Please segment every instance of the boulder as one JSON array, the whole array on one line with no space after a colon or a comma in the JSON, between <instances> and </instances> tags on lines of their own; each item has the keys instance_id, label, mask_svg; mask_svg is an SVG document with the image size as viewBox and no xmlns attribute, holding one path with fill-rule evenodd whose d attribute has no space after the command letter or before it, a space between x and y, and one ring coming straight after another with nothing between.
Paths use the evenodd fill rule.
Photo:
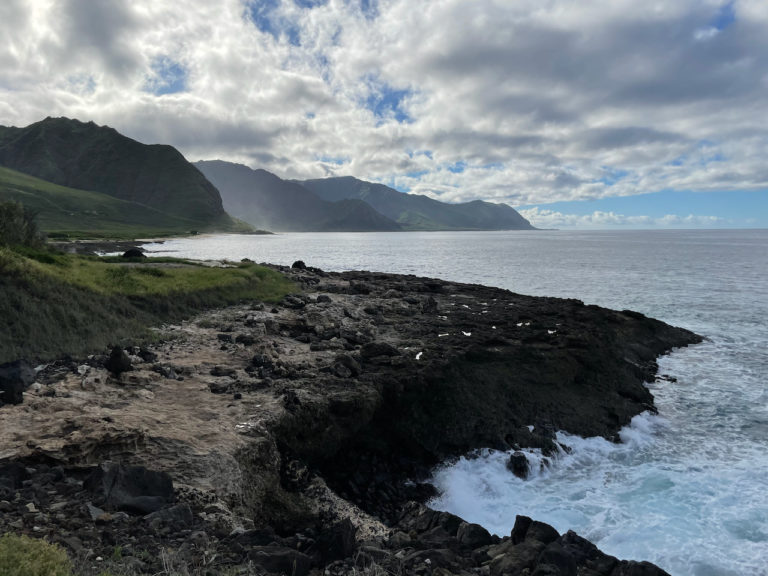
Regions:
<instances>
[{"instance_id":1,"label":"boulder","mask_svg":"<svg viewBox=\"0 0 768 576\"><path fill-rule=\"evenodd\" d=\"M146 258L146 256L142 250L142 249L134 247L129 249L122 254L122 258L130 259L133 258Z\"/></svg>"},{"instance_id":2,"label":"boulder","mask_svg":"<svg viewBox=\"0 0 768 576\"><path fill-rule=\"evenodd\" d=\"M515 451L510 457L506 466L516 477L526 480L529 474L529 465L526 455L521 451Z\"/></svg>"},{"instance_id":3,"label":"boulder","mask_svg":"<svg viewBox=\"0 0 768 576\"><path fill-rule=\"evenodd\" d=\"M315 550L319 553L322 563L326 564L336 560L340 560L352 556L355 549L356 535L357 529L348 518L347 518L322 531L319 535L315 543Z\"/></svg>"},{"instance_id":4,"label":"boulder","mask_svg":"<svg viewBox=\"0 0 768 576\"><path fill-rule=\"evenodd\" d=\"M0 365L0 407L4 404L21 404L23 401L23 393L35 380L35 373L31 366L24 360L17 360L12 362Z\"/></svg>"},{"instance_id":5,"label":"boulder","mask_svg":"<svg viewBox=\"0 0 768 576\"><path fill-rule=\"evenodd\" d=\"M362 347L360 353L363 359L368 359L383 356L391 357L400 355L399 350L389 343L381 342L370 342Z\"/></svg>"},{"instance_id":6,"label":"boulder","mask_svg":"<svg viewBox=\"0 0 768 576\"><path fill-rule=\"evenodd\" d=\"M291 267L292 269L305 270L307 267L305 263L301 260L298 260L293 263Z\"/></svg>"},{"instance_id":7,"label":"boulder","mask_svg":"<svg viewBox=\"0 0 768 576\"><path fill-rule=\"evenodd\" d=\"M17 489L21 488L23 481L30 477L26 469L22 464L15 462L8 462L6 463L0 463L0 500L13 500L14 493Z\"/></svg>"},{"instance_id":8,"label":"boulder","mask_svg":"<svg viewBox=\"0 0 768 576\"><path fill-rule=\"evenodd\" d=\"M192 511L189 505L185 503L181 503L176 505L153 512L145 516L144 520L152 526L163 525L169 526L177 530L191 527L194 523L194 519Z\"/></svg>"},{"instance_id":9,"label":"boulder","mask_svg":"<svg viewBox=\"0 0 768 576\"><path fill-rule=\"evenodd\" d=\"M305 576L309 573L311 566L311 560L307 555L290 548L279 546L257 546L250 549L247 556L257 567L268 573L275 574L284 574L294 576Z\"/></svg>"},{"instance_id":10,"label":"boulder","mask_svg":"<svg viewBox=\"0 0 768 576\"><path fill-rule=\"evenodd\" d=\"M493 538L489 532L483 527L477 524L464 522L459 527L456 536L461 546L465 548L473 549L488 545L493 542Z\"/></svg>"},{"instance_id":11,"label":"boulder","mask_svg":"<svg viewBox=\"0 0 768 576\"><path fill-rule=\"evenodd\" d=\"M113 347L107 360L104 365L109 372L116 376L133 369L130 357L123 348L117 346Z\"/></svg>"},{"instance_id":12,"label":"boulder","mask_svg":"<svg viewBox=\"0 0 768 576\"><path fill-rule=\"evenodd\" d=\"M173 502L174 498L173 484L170 475L164 472L150 470L141 466L134 466L128 467L112 462L104 462L93 470L84 483L84 487L93 493L97 502L109 509L123 511L136 514L145 515L155 512Z\"/></svg>"}]
</instances>

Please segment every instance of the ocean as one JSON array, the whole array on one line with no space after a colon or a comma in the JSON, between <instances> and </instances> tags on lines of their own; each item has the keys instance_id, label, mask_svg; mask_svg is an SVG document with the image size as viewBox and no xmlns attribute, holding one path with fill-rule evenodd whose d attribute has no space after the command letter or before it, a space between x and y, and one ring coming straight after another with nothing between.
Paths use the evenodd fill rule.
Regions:
<instances>
[{"instance_id":1,"label":"ocean","mask_svg":"<svg viewBox=\"0 0 768 576\"><path fill-rule=\"evenodd\" d=\"M660 372L670 378L649 383L660 414L640 414L620 433L624 443L614 444L598 438L583 439L560 433L559 440L573 448L571 454L561 454L552 468L521 481L505 469L506 453L485 451L446 463L435 471L433 481L442 494L431 506L452 512L499 535L509 534L518 513L546 522L563 532L571 529L597 544L603 551L621 558L652 561L675 576L768 576L768 230L672 231L575 231L372 233L297 233L268 236L223 235L171 240L145 246L151 253L204 259L250 260L290 265L295 259L329 271L360 269L409 274L497 286L525 294L574 298L610 308L635 310L704 335L705 343L675 351L660 359Z\"/></svg>"}]
</instances>

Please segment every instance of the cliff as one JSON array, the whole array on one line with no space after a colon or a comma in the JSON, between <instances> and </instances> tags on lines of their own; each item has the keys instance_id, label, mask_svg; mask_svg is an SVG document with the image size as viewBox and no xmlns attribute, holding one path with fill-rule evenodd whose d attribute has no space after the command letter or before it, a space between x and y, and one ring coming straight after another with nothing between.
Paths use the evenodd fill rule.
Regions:
<instances>
[{"instance_id":1,"label":"cliff","mask_svg":"<svg viewBox=\"0 0 768 576\"><path fill-rule=\"evenodd\" d=\"M203 566L213 575L248 562L261 572L351 574L377 569L422 574L597 574L608 576L665 574L653 565L612 559L572 532L561 535L548 526L520 516L511 535L493 535L454 516L422 507L435 490L424 482L433 464L477 447L538 447L553 452L553 429L612 438L636 414L653 406L653 398L642 382L655 378L656 358L674 348L700 341L699 336L634 313L612 311L570 300L522 296L499 289L420 278L361 272L331 274L302 266L282 270L304 288L275 306L251 303L210 312L166 330L164 341L153 347L54 363L39 371L22 404L0 407L0 469L7 479L0 529L47 535L70 549L107 558L117 543L130 551L112 563L150 574L161 568L160 549L177 550L174 562ZM168 474L175 487L133 492L129 499L104 492L104 477L121 486L149 470Z\"/></svg>"}]
</instances>

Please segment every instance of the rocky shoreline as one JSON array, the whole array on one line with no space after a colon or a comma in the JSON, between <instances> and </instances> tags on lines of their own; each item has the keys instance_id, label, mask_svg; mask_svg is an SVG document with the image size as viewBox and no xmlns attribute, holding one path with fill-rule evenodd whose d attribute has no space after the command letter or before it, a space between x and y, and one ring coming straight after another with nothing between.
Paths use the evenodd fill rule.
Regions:
<instances>
[{"instance_id":1,"label":"rocky shoreline","mask_svg":"<svg viewBox=\"0 0 768 576\"><path fill-rule=\"evenodd\" d=\"M205 313L177 326L165 326L157 345L55 362L26 375L17 370L16 390L24 389L23 403L0 406L0 532L22 533L58 542L70 552L82 573L300 574L591 574L608 576L665 574L651 564L612 559L572 532L560 535L547 525L519 516L511 535L490 535L482 528L424 506L435 490L426 480L433 465L480 447L515 449L509 472L525 475L524 447L540 447L545 454L556 455L554 430L612 438L636 414L653 408L653 398L643 383L656 377L656 357L678 347L701 341L697 335L629 311L611 311L572 300L528 297L493 288L430 279L365 272L328 273L299 264L283 270L302 288L276 306L250 303ZM3 387L14 377L10 367L0 378Z\"/></svg>"}]
</instances>

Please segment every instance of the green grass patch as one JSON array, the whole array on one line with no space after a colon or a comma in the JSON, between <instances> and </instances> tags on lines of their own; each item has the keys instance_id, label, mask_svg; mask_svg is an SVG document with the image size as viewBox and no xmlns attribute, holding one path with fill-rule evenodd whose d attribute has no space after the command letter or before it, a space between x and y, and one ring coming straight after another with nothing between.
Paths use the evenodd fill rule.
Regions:
<instances>
[{"instance_id":1,"label":"green grass patch","mask_svg":"<svg viewBox=\"0 0 768 576\"><path fill-rule=\"evenodd\" d=\"M6 533L0 539L0 575L5 576L72 576L72 567L70 561L64 549L58 546L50 544L42 540Z\"/></svg>"},{"instance_id":2,"label":"green grass patch","mask_svg":"<svg viewBox=\"0 0 768 576\"><path fill-rule=\"evenodd\" d=\"M294 285L276 271L250 263L241 263L227 267L208 267L195 262L169 258L125 261L47 252L43 250L0 248L0 315L4 325L0 335L0 363L23 357L31 361L45 361L68 354L76 356L94 352L110 345L143 341L151 337L150 327L188 317L201 310L247 301L276 301L295 289Z\"/></svg>"}]
</instances>

